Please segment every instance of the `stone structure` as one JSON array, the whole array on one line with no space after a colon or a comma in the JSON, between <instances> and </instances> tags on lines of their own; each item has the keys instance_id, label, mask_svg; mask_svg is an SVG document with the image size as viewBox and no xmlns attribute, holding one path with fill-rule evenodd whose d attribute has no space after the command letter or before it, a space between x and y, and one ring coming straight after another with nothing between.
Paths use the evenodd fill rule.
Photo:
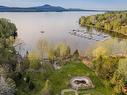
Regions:
<instances>
[{"instance_id":1,"label":"stone structure","mask_svg":"<svg viewBox=\"0 0 127 95\"><path fill-rule=\"evenodd\" d=\"M90 89L95 87L92 82L90 78L88 77L84 77L86 76L82 77L75 77L70 80L71 87L76 90L83 89Z\"/></svg>"},{"instance_id":2,"label":"stone structure","mask_svg":"<svg viewBox=\"0 0 127 95\"><path fill-rule=\"evenodd\" d=\"M6 73L7 73L5 69L1 67L3 66L0 65L0 95L14 95L16 88L15 82L11 79L6 77Z\"/></svg>"}]
</instances>

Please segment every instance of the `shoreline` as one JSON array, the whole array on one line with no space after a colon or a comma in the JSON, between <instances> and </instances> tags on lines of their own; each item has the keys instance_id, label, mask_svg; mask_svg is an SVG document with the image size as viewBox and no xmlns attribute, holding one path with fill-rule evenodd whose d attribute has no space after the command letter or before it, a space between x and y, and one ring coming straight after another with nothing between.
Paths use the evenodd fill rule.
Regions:
<instances>
[{"instance_id":1,"label":"shoreline","mask_svg":"<svg viewBox=\"0 0 127 95\"><path fill-rule=\"evenodd\" d=\"M93 25L81 25L81 23L79 23L81 27L90 27L96 29L103 30L105 32L112 32L117 33L123 35L127 37L127 34L121 33L117 31L113 30L107 30L104 28L99 28Z\"/></svg>"}]
</instances>

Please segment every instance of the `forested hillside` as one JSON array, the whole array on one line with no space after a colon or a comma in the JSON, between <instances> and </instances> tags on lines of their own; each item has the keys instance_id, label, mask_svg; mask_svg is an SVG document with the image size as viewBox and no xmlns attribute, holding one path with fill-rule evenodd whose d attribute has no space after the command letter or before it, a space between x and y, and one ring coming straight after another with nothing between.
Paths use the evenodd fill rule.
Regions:
<instances>
[{"instance_id":1,"label":"forested hillside","mask_svg":"<svg viewBox=\"0 0 127 95\"><path fill-rule=\"evenodd\" d=\"M127 35L127 12L109 12L107 13L101 14L89 16L85 17L86 16L81 17L79 22L81 26L89 26L101 29L107 30L111 32L116 32L121 33L125 35Z\"/></svg>"}]
</instances>

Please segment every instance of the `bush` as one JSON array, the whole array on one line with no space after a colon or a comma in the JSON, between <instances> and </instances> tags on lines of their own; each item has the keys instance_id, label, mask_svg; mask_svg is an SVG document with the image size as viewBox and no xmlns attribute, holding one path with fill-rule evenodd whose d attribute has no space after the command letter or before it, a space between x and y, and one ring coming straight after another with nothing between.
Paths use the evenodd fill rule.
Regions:
<instances>
[{"instance_id":1,"label":"bush","mask_svg":"<svg viewBox=\"0 0 127 95\"><path fill-rule=\"evenodd\" d=\"M35 86L33 82L30 82L29 85L29 89L32 90L36 87Z\"/></svg>"}]
</instances>

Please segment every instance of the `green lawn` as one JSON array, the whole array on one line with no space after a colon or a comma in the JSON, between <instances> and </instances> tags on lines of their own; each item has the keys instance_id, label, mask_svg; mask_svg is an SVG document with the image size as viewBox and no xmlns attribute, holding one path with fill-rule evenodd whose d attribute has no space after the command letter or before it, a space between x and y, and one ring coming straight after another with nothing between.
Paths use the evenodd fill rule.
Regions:
<instances>
[{"instance_id":1,"label":"green lawn","mask_svg":"<svg viewBox=\"0 0 127 95\"><path fill-rule=\"evenodd\" d=\"M79 95L83 95L87 94L94 95L111 95L112 89L105 87L102 83L102 82L99 77L97 77L93 71L88 68L82 63L79 61L74 61L72 62L71 62L65 65L59 70L53 72L47 77L48 76L42 73L43 72L38 73L34 72L29 72L23 76L29 76L31 80L34 84L35 86L35 90L34 88L31 92L31 90L29 90L28 85L29 84L23 81L24 80L20 81L19 82L18 88L17 95L48 95L50 94L43 94L46 93L50 93L48 92L52 93L50 95L60 95L61 91L65 89L69 89L71 88L69 83L71 78L75 77L76 76L86 76L90 77L93 82L93 83L96 87L93 89L88 90L84 90L78 91ZM69 94L71 93L67 93L64 95L68 94L66 95L70 94L68 95L73 95L73 93ZM46 83L46 76L48 80Z\"/></svg>"},{"instance_id":2,"label":"green lawn","mask_svg":"<svg viewBox=\"0 0 127 95\"><path fill-rule=\"evenodd\" d=\"M86 76L90 77L93 82L93 83L96 87L93 89L87 90L83 90L79 91L80 95L82 95L86 93L86 94L90 93L92 95L111 95L111 89L109 88L107 88L104 86L99 78L99 77L96 76L95 73L88 68L82 63L78 61L74 61L76 62L71 62L67 64L61 69L60 70L55 72L51 75L49 80L50 82L51 87L50 89L52 93L51 95L60 95L61 90L70 88L69 82L72 77L77 76Z\"/></svg>"}]
</instances>

